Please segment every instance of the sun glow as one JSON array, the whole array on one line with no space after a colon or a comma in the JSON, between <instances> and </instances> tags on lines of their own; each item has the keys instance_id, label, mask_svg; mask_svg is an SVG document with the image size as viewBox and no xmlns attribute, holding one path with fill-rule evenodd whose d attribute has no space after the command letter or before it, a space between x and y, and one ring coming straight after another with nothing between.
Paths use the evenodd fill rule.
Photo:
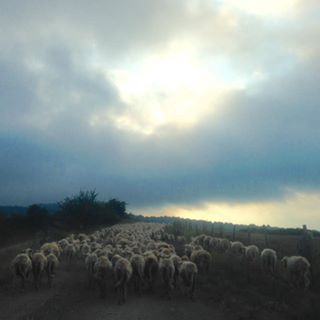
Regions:
<instances>
[{"instance_id":1,"label":"sun glow","mask_svg":"<svg viewBox=\"0 0 320 320\"><path fill-rule=\"evenodd\" d=\"M177 127L190 127L197 123L200 118L209 112L213 112L214 106L217 106L222 95L231 88L243 86L240 80L235 78L230 79L230 75L220 69L215 64L211 68L206 65L191 50L171 50L166 53L152 55L130 68L113 70L112 77L119 91L122 100L130 107L130 111L125 114L115 116L114 120L119 128L124 129L138 131L142 133L150 134L160 127L167 125L173 125Z\"/></svg>"},{"instance_id":2,"label":"sun glow","mask_svg":"<svg viewBox=\"0 0 320 320\"><path fill-rule=\"evenodd\" d=\"M197 205L183 205L185 206L169 205L151 214L162 216L175 216L185 218L213 221L220 221L241 224L248 224L253 223L259 225L267 224L276 226L289 227L299 227L307 221L310 228L320 229L319 218L318 220L320 201L319 192L310 193L304 192L297 192L291 191L286 199L275 201L240 203L214 202L207 202ZM288 220L288 213L290 213L290 220ZM303 216L300 212L304 212Z\"/></svg>"}]
</instances>

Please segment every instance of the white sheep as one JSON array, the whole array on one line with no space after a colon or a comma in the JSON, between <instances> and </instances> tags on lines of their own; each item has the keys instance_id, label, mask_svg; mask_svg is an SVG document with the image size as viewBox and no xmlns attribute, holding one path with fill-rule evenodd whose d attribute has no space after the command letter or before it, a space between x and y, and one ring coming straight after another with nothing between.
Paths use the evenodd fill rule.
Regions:
<instances>
[{"instance_id":1,"label":"white sheep","mask_svg":"<svg viewBox=\"0 0 320 320\"><path fill-rule=\"evenodd\" d=\"M98 257L96 262L94 265L94 277L96 280L100 290L100 293L101 297L105 297L106 291L107 282L109 278L109 277L112 273L112 265L110 261L107 257L103 256L99 256L101 257Z\"/></svg>"},{"instance_id":2,"label":"white sheep","mask_svg":"<svg viewBox=\"0 0 320 320\"><path fill-rule=\"evenodd\" d=\"M207 273L209 270L211 262L211 256L209 252L203 249L201 250L196 250L192 252L190 259L193 262L197 265L199 271Z\"/></svg>"},{"instance_id":3,"label":"white sheep","mask_svg":"<svg viewBox=\"0 0 320 320\"><path fill-rule=\"evenodd\" d=\"M69 244L65 247L64 252L64 253L68 262L71 263L71 262L74 258L76 255L76 248L73 244Z\"/></svg>"},{"instance_id":4,"label":"white sheep","mask_svg":"<svg viewBox=\"0 0 320 320\"><path fill-rule=\"evenodd\" d=\"M245 253L245 247L243 243L239 241L234 241L236 242L231 242L231 245L230 250L233 255L237 257L240 257L244 255Z\"/></svg>"},{"instance_id":5,"label":"white sheep","mask_svg":"<svg viewBox=\"0 0 320 320\"><path fill-rule=\"evenodd\" d=\"M116 262L114 266L115 287L117 291L118 297L118 302L123 304L126 300L127 290L127 285L132 275L132 267L130 262L126 259L121 257Z\"/></svg>"},{"instance_id":6,"label":"white sheep","mask_svg":"<svg viewBox=\"0 0 320 320\"><path fill-rule=\"evenodd\" d=\"M285 256L281 261L280 265L284 273L286 280L290 282L289 283L295 287L304 287L306 290L310 285L310 275L311 277L310 270L310 265L309 261L305 258L301 256L291 256L289 257Z\"/></svg>"},{"instance_id":7,"label":"white sheep","mask_svg":"<svg viewBox=\"0 0 320 320\"><path fill-rule=\"evenodd\" d=\"M156 245L154 241L150 241L147 246L146 249L147 251L156 249Z\"/></svg>"},{"instance_id":8,"label":"white sheep","mask_svg":"<svg viewBox=\"0 0 320 320\"><path fill-rule=\"evenodd\" d=\"M102 246L98 243L95 241L93 242L91 242L90 247L90 248L92 252L98 249L101 249Z\"/></svg>"},{"instance_id":9,"label":"white sheep","mask_svg":"<svg viewBox=\"0 0 320 320\"><path fill-rule=\"evenodd\" d=\"M173 261L170 257L171 256L165 255L163 254L160 259L159 264L159 272L163 283L165 288L165 294L169 297L167 298L171 298L171 292L173 289L174 278L175 272L175 267Z\"/></svg>"},{"instance_id":10,"label":"white sheep","mask_svg":"<svg viewBox=\"0 0 320 320\"><path fill-rule=\"evenodd\" d=\"M58 241L59 248L60 246L62 253L64 249L69 243L67 239L64 238Z\"/></svg>"},{"instance_id":11,"label":"white sheep","mask_svg":"<svg viewBox=\"0 0 320 320\"><path fill-rule=\"evenodd\" d=\"M182 262L182 258L175 254L173 254L170 259L171 259L173 263L175 268L174 279L174 286L176 287L178 282L179 276L179 269L180 265Z\"/></svg>"},{"instance_id":12,"label":"white sheep","mask_svg":"<svg viewBox=\"0 0 320 320\"><path fill-rule=\"evenodd\" d=\"M201 247L204 243L204 241L207 236L204 234L200 234L202 235L199 235L193 238L192 241L194 244L201 245Z\"/></svg>"},{"instance_id":13,"label":"white sheep","mask_svg":"<svg viewBox=\"0 0 320 320\"><path fill-rule=\"evenodd\" d=\"M11 263L11 268L13 277L13 281L16 278L21 278L21 287L25 289L25 283L28 278L29 275L32 270L32 262L28 254L24 253L20 253L15 257Z\"/></svg>"},{"instance_id":14,"label":"white sheep","mask_svg":"<svg viewBox=\"0 0 320 320\"><path fill-rule=\"evenodd\" d=\"M249 263L253 263L253 262L257 261L260 255L260 251L258 247L255 245L250 245L245 247L245 253L246 259Z\"/></svg>"},{"instance_id":15,"label":"white sheep","mask_svg":"<svg viewBox=\"0 0 320 320\"><path fill-rule=\"evenodd\" d=\"M94 277L94 268L96 261L97 263L98 258L96 254L94 253L90 253L86 256L85 260L85 264L88 271L88 287L91 288L93 283Z\"/></svg>"},{"instance_id":16,"label":"white sheep","mask_svg":"<svg viewBox=\"0 0 320 320\"><path fill-rule=\"evenodd\" d=\"M149 251L144 254L145 258L145 267L144 272L145 278L148 283L149 287L150 290L153 291L154 285L158 271L158 267L159 268L157 257L151 252Z\"/></svg>"},{"instance_id":17,"label":"white sheep","mask_svg":"<svg viewBox=\"0 0 320 320\"><path fill-rule=\"evenodd\" d=\"M133 272L132 276L134 283L135 289L140 295L141 293L141 291L143 282L144 270L145 264L145 260L143 256L138 254L133 254L130 260L132 266Z\"/></svg>"},{"instance_id":18,"label":"white sheep","mask_svg":"<svg viewBox=\"0 0 320 320\"><path fill-rule=\"evenodd\" d=\"M220 239L218 239L218 241L217 248L219 252L224 253L228 251L228 249L229 251L231 247L231 243L228 239L222 238Z\"/></svg>"},{"instance_id":19,"label":"white sheep","mask_svg":"<svg viewBox=\"0 0 320 320\"><path fill-rule=\"evenodd\" d=\"M32 259L33 251L31 248L28 248L21 251L21 253L23 253L27 254L30 258L31 259Z\"/></svg>"},{"instance_id":20,"label":"white sheep","mask_svg":"<svg viewBox=\"0 0 320 320\"><path fill-rule=\"evenodd\" d=\"M59 261L57 257L52 253L51 253L47 256L46 257L47 261L46 270L48 282L49 289L52 285L52 281L55 275L55 271L57 268L59 264Z\"/></svg>"},{"instance_id":21,"label":"white sheep","mask_svg":"<svg viewBox=\"0 0 320 320\"><path fill-rule=\"evenodd\" d=\"M41 251L45 254L43 255L48 255L49 253L53 253L59 258L61 252L57 243L56 242L53 242L49 243L45 243L41 246L40 251Z\"/></svg>"},{"instance_id":22,"label":"white sheep","mask_svg":"<svg viewBox=\"0 0 320 320\"><path fill-rule=\"evenodd\" d=\"M194 250L194 246L190 244L186 244L184 247L184 254L190 258L191 255L193 250Z\"/></svg>"},{"instance_id":23,"label":"white sheep","mask_svg":"<svg viewBox=\"0 0 320 320\"><path fill-rule=\"evenodd\" d=\"M89 237L85 234L83 233L79 233L81 234L78 234L78 239L81 241L89 239L87 238Z\"/></svg>"},{"instance_id":24,"label":"white sheep","mask_svg":"<svg viewBox=\"0 0 320 320\"><path fill-rule=\"evenodd\" d=\"M275 250L268 248L267 248L263 250L260 255L260 259L262 271L268 274L274 275L276 270L277 263L278 257L277 259L277 254Z\"/></svg>"},{"instance_id":25,"label":"white sheep","mask_svg":"<svg viewBox=\"0 0 320 320\"><path fill-rule=\"evenodd\" d=\"M207 250L212 252L213 251L218 249L219 239L214 237L209 237L211 238L208 238L206 242L207 242Z\"/></svg>"},{"instance_id":26,"label":"white sheep","mask_svg":"<svg viewBox=\"0 0 320 320\"><path fill-rule=\"evenodd\" d=\"M84 258L89 254L91 249L90 250L90 246L86 243L83 243L80 247L80 251L82 258Z\"/></svg>"},{"instance_id":27,"label":"white sheep","mask_svg":"<svg viewBox=\"0 0 320 320\"><path fill-rule=\"evenodd\" d=\"M182 261L179 268L179 275L182 281L182 282L186 288L186 294L191 298L193 298L195 287L196 280L196 276L198 272L198 268L197 268L196 264L190 261Z\"/></svg>"},{"instance_id":28,"label":"white sheep","mask_svg":"<svg viewBox=\"0 0 320 320\"><path fill-rule=\"evenodd\" d=\"M47 260L46 256L41 252L37 252L33 254L32 259L32 268L34 280L34 283L36 290L40 290L39 289L41 285L42 276L46 270Z\"/></svg>"}]
</instances>

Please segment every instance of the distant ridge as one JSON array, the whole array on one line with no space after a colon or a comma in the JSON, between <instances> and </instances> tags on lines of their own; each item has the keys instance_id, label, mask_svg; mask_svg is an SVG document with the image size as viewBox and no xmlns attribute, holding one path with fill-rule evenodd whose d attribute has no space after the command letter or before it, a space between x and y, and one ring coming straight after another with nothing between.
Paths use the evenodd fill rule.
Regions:
<instances>
[{"instance_id":1,"label":"distant ridge","mask_svg":"<svg viewBox=\"0 0 320 320\"><path fill-rule=\"evenodd\" d=\"M0 206L0 213L9 214L25 214L28 208L29 207L17 206Z\"/></svg>"},{"instance_id":2,"label":"distant ridge","mask_svg":"<svg viewBox=\"0 0 320 320\"><path fill-rule=\"evenodd\" d=\"M0 213L5 214L11 215L12 214L26 214L27 211L29 206L0 206ZM56 203L50 203L48 204L36 204L38 205L43 208L44 208L50 213L54 213L58 211L59 209L59 205Z\"/></svg>"}]
</instances>

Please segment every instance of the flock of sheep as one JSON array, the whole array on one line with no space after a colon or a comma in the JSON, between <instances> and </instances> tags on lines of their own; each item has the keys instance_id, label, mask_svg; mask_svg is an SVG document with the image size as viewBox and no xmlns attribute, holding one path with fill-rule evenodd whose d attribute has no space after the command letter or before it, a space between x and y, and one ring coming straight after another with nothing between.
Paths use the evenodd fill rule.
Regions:
<instances>
[{"instance_id":1,"label":"flock of sheep","mask_svg":"<svg viewBox=\"0 0 320 320\"><path fill-rule=\"evenodd\" d=\"M303 256L285 256L279 262L276 251L269 248L265 248L260 252L259 248L255 245L251 245L245 246L242 242L238 241L233 242L225 238L218 238L202 234L194 238L190 244L185 245L185 251L192 260L192 255L194 252L211 253L217 253L226 255L238 262L241 260L245 262L247 266L254 265L258 265L263 273L278 277L283 279L293 287L298 288L303 288L307 289L310 285L311 281L311 266L309 261Z\"/></svg>"},{"instance_id":2,"label":"flock of sheep","mask_svg":"<svg viewBox=\"0 0 320 320\"><path fill-rule=\"evenodd\" d=\"M154 291L156 279L161 278L164 295L170 298L174 288L180 288L186 296L193 298L196 282L197 273L207 274L213 262L212 257L217 253L243 259L249 264L259 264L264 272L273 275L280 269L281 273L289 283L296 287L308 288L310 284L310 264L304 257L298 256L285 257L280 261L278 269L278 259L275 251L267 248L260 252L257 246L253 245L245 246L239 241L232 242L227 239L222 239L204 235L200 235L192 239L191 243L187 244L183 236L175 237L165 231L165 225L154 223L137 223L133 224L122 224L96 231L89 235L82 233L76 235L72 234L56 242L45 243L35 252L29 248L18 254L11 263L13 278L20 278L23 288L27 279L32 274L35 288L39 291L42 277L46 274L49 288L50 287L60 260L64 259L69 262L79 258L84 262L87 270L89 287L98 287L102 297L105 296L108 287L113 286L117 293L118 303L124 303L126 299L128 283L132 282L137 293L141 294L143 288L147 286L150 291ZM173 245L174 240L184 244L184 255L178 256Z\"/></svg>"}]
</instances>

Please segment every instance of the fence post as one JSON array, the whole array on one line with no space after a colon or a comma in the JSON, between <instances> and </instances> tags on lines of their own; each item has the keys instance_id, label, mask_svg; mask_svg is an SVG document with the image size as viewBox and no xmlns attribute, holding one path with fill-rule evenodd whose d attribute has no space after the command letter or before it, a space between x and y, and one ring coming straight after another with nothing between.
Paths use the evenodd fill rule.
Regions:
<instances>
[{"instance_id":1,"label":"fence post","mask_svg":"<svg viewBox=\"0 0 320 320\"><path fill-rule=\"evenodd\" d=\"M251 242L251 229L252 228L248 227L248 232L247 237L248 243L250 246Z\"/></svg>"},{"instance_id":2,"label":"fence post","mask_svg":"<svg viewBox=\"0 0 320 320\"><path fill-rule=\"evenodd\" d=\"M220 238L223 238L224 234L223 224L221 222L220 227L220 233L219 231L220 235L219 233Z\"/></svg>"},{"instance_id":3,"label":"fence post","mask_svg":"<svg viewBox=\"0 0 320 320\"><path fill-rule=\"evenodd\" d=\"M313 245L313 236L312 232L308 230L306 225L304 224L302 228L302 234L298 242L297 247L299 254L305 257L306 258L312 263L314 250Z\"/></svg>"},{"instance_id":4,"label":"fence post","mask_svg":"<svg viewBox=\"0 0 320 320\"><path fill-rule=\"evenodd\" d=\"M232 241L235 241L236 237L236 225L233 225L233 232L232 237Z\"/></svg>"},{"instance_id":5,"label":"fence post","mask_svg":"<svg viewBox=\"0 0 320 320\"><path fill-rule=\"evenodd\" d=\"M268 231L267 227L264 227L265 242L265 247L268 248L269 246L269 242Z\"/></svg>"},{"instance_id":6,"label":"fence post","mask_svg":"<svg viewBox=\"0 0 320 320\"><path fill-rule=\"evenodd\" d=\"M215 229L214 231L215 227L215 223L212 223L211 228L211 235L214 236L214 233Z\"/></svg>"}]
</instances>

